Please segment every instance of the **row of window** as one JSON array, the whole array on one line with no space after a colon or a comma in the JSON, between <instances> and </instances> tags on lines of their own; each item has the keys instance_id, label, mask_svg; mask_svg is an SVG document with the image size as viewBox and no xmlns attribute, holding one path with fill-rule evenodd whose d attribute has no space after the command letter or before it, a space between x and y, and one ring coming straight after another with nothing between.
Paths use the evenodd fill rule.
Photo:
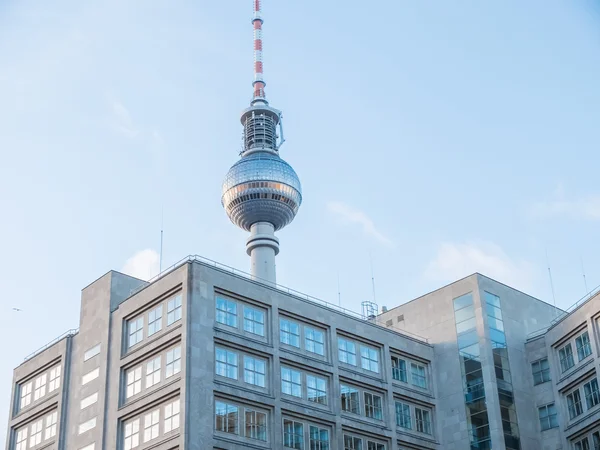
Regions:
<instances>
[{"instance_id":1,"label":"row of window","mask_svg":"<svg viewBox=\"0 0 600 450\"><path fill-rule=\"evenodd\" d=\"M60 387L61 371L61 366L59 365L50 369L36 378L32 381L20 385L20 401L19 405L20 409L24 408L48 394L56 390Z\"/></svg>"},{"instance_id":2,"label":"row of window","mask_svg":"<svg viewBox=\"0 0 600 450\"><path fill-rule=\"evenodd\" d=\"M265 321L266 313L263 309L238 302L221 296L216 296L216 322L259 337L265 337L266 326ZM281 317L279 321L279 340L282 345L303 350L310 354L325 357L327 353L326 330L285 317ZM380 349L353 340L345 337L338 337L338 361L346 365L357 367L369 372L380 374ZM427 378L425 366L411 362L412 375L410 379L410 383L420 388L427 388ZM394 379L408 383L406 372L407 363L403 358L393 357L392 362ZM242 320L238 320L239 311L242 315Z\"/></svg>"},{"instance_id":3,"label":"row of window","mask_svg":"<svg viewBox=\"0 0 600 450\"><path fill-rule=\"evenodd\" d=\"M579 363L592 354L591 353L591 347L589 335L587 331L586 331L574 339ZM563 373L572 368L575 364L573 351L571 341L559 349L559 358L561 370Z\"/></svg>"},{"instance_id":4,"label":"row of window","mask_svg":"<svg viewBox=\"0 0 600 450\"><path fill-rule=\"evenodd\" d=\"M566 395L568 411L570 420L572 420L587 411L591 409L600 403L600 393L597 378L594 378L582 385L583 390L579 387L572 391ZM584 397L585 401L582 400Z\"/></svg>"},{"instance_id":5,"label":"row of window","mask_svg":"<svg viewBox=\"0 0 600 450\"><path fill-rule=\"evenodd\" d=\"M158 305L148 312L127 322L127 338L128 348L131 348L149 337L157 333L162 330L165 320L167 327L180 320L182 316L182 295L179 294L166 301L166 318L163 314L163 304ZM147 317L147 327L144 327L145 320Z\"/></svg>"},{"instance_id":6,"label":"row of window","mask_svg":"<svg viewBox=\"0 0 600 450\"><path fill-rule=\"evenodd\" d=\"M44 442L52 439L56 436L57 430L57 412L55 411L29 425L18 430L17 429L15 450L21 450L32 449Z\"/></svg>"},{"instance_id":7,"label":"row of window","mask_svg":"<svg viewBox=\"0 0 600 450\"><path fill-rule=\"evenodd\" d=\"M144 363L128 370L125 375L126 388L124 396L128 399L138 394L145 389L147 390L161 382L162 378L167 379L177 374L181 371L181 347L177 346L167 351L165 354L156 356ZM164 363L164 371L163 368L163 361Z\"/></svg>"},{"instance_id":8,"label":"row of window","mask_svg":"<svg viewBox=\"0 0 600 450\"><path fill-rule=\"evenodd\" d=\"M575 442L573 446L575 450L595 450L600 449L600 431L593 431L591 436L587 436ZM591 441L591 446L590 444Z\"/></svg>"},{"instance_id":9,"label":"row of window","mask_svg":"<svg viewBox=\"0 0 600 450\"><path fill-rule=\"evenodd\" d=\"M268 424L266 411L258 410L252 407L241 406L233 403L217 400L215 404L215 431L239 436L243 438L262 441L268 441ZM283 447L299 450L305 450L307 445L310 450L329 450L331 443L331 430L325 426L297 419L284 418L282 426L283 442ZM344 450L386 450L385 444L374 440L344 433Z\"/></svg>"},{"instance_id":10,"label":"row of window","mask_svg":"<svg viewBox=\"0 0 600 450\"><path fill-rule=\"evenodd\" d=\"M180 423L180 400L177 399L161 407L144 414L144 415L125 422L123 430L123 446L124 450L129 450L139 447L141 442L148 443L158 438L159 436L167 434L179 429Z\"/></svg>"}]
</instances>

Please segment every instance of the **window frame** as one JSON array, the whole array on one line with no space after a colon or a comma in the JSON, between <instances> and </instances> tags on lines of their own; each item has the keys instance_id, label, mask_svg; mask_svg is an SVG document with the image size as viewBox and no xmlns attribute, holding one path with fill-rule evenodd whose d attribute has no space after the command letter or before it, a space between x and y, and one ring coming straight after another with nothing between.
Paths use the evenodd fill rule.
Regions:
<instances>
[{"instance_id":1,"label":"window frame","mask_svg":"<svg viewBox=\"0 0 600 450\"><path fill-rule=\"evenodd\" d=\"M183 296L181 292L169 298L166 302L166 315L167 327L179 321L182 317Z\"/></svg>"},{"instance_id":2,"label":"window frame","mask_svg":"<svg viewBox=\"0 0 600 450\"><path fill-rule=\"evenodd\" d=\"M428 376L428 366L424 364L412 361L411 360L410 366L411 370L410 375L411 373L411 385L416 387L420 389L427 390L429 389ZM415 383L415 379L422 379L423 386L419 383ZM420 373L415 373L414 368L416 368L418 372L421 368L423 372L422 376Z\"/></svg>"},{"instance_id":3,"label":"window frame","mask_svg":"<svg viewBox=\"0 0 600 450\"><path fill-rule=\"evenodd\" d=\"M326 354L326 331L311 325L307 325L305 324L303 328L304 338L304 347L305 351L320 356L324 357ZM321 340L317 340L319 335ZM315 351L320 348L321 351ZM309 342L311 343L309 346Z\"/></svg>"},{"instance_id":4,"label":"window frame","mask_svg":"<svg viewBox=\"0 0 600 450\"><path fill-rule=\"evenodd\" d=\"M223 378L232 379L237 381L240 377L239 370L239 353L228 348L227 347L215 346L215 369L214 371L215 375ZM219 354L224 354L224 360L218 359L220 358ZM234 365L230 359L230 355L234 355L232 359L235 363ZM220 371L218 367L223 367L225 371ZM229 376L230 373L236 376Z\"/></svg>"},{"instance_id":5,"label":"window frame","mask_svg":"<svg viewBox=\"0 0 600 450\"><path fill-rule=\"evenodd\" d=\"M301 327L299 322L291 319L286 316L279 316L279 344L297 349L303 349L301 344L302 340L301 331L302 327ZM296 328L297 333L293 332L292 328ZM285 330L284 324L288 327ZM282 338L287 335L286 339ZM293 343L293 342L297 342L297 345Z\"/></svg>"},{"instance_id":6,"label":"window frame","mask_svg":"<svg viewBox=\"0 0 600 450\"><path fill-rule=\"evenodd\" d=\"M162 380L162 355L158 355L144 362L145 368L145 390L149 389L159 384Z\"/></svg>"},{"instance_id":7,"label":"window frame","mask_svg":"<svg viewBox=\"0 0 600 450\"><path fill-rule=\"evenodd\" d=\"M591 355L592 353L591 343L588 331L586 330L575 338L575 346L578 357L578 362L581 362Z\"/></svg>"},{"instance_id":8,"label":"window frame","mask_svg":"<svg viewBox=\"0 0 600 450\"><path fill-rule=\"evenodd\" d=\"M180 397L163 406L163 434L167 434L179 429L181 424L181 406ZM169 425L169 429L167 429L167 422Z\"/></svg>"},{"instance_id":9,"label":"window frame","mask_svg":"<svg viewBox=\"0 0 600 450\"><path fill-rule=\"evenodd\" d=\"M143 374L143 364L136 366L129 369L125 372L125 396L126 400L127 400L142 392L143 390L142 384Z\"/></svg>"},{"instance_id":10,"label":"window frame","mask_svg":"<svg viewBox=\"0 0 600 450\"><path fill-rule=\"evenodd\" d=\"M414 406L415 422L415 431L428 435L433 436L433 413L431 409L420 406ZM421 418L418 418L420 412ZM421 427L418 425L421 424Z\"/></svg>"},{"instance_id":11,"label":"window frame","mask_svg":"<svg viewBox=\"0 0 600 450\"><path fill-rule=\"evenodd\" d=\"M560 367L561 369L561 373L565 373L571 369L575 366L574 357L571 342L567 343L558 349ZM566 364L570 362L570 366ZM562 355L564 351L564 356Z\"/></svg>"},{"instance_id":12,"label":"window frame","mask_svg":"<svg viewBox=\"0 0 600 450\"><path fill-rule=\"evenodd\" d=\"M228 297L216 295L215 298L215 319L216 323L231 328L239 329L238 312L238 302ZM219 307L219 301L224 302L225 307L233 306L233 310L223 309ZM224 317L225 321L219 319L220 317ZM230 323L229 318L233 318Z\"/></svg>"},{"instance_id":13,"label":"window frame","mask_svg":"<svg viewBox=\"0 0 600 450\"><path fill-rule=\"evenodd\" d=\"M127 421L123 425L123 450L130 450L139 447L141 442L140 434L141 430L140 424L141 420L140 416L135 418Z\"/></svg>"},{"instance_id":14,"label":"window frame","mask_svg":"<svg viewBox=\"0 0 600 450\"><path fill-rule=\"evenodd\" d=\"M160 437L161 411L161 407L157 408L148 412L143 415L143 443L147 443L152 441ZM150 423L148 426L148 418L150 418Z\"/></svg>"},{"instance_id":15,"label":"window frame","mask_svg":"<svg viewBox=\"0 0 600 450\"><path fill-rule=\"evenodd\" d=\"M583 391L585 399L586 411L588 411L594 408L600 404L600 387L597 379L598 378L594 377L583 384ZM590 387L590 393L588 393L586 387L589 386L595 385L595 390L591 390L592 388ZM590 403L590 396L593 399Z\"/></svg>"},{"instance_id":16,"label":"window frame","mask_svg":"<svg viewBox=\"0 0 600 450\"><path fill-rule=\"evenodd\" d=\"M165 356L165 380L180 373L181 371L181 366L182 354L181 343L175 347L173 347L166 351ZM170 362L168 359L172 358Z\"/></svg>"},{"instance_id":17,"label":"window frame","mask_svg":"<svg viewBox=\"0 0 600 450\"><path fill-rule=\"evenodd\" d=\"M263 309L255 307L251 305L243 303L242 307L243 323L242 328L244 332L252 334L264 338L266 330L266 313ZM262 322L256 319L256 315L258 312L262 317ZM257 325L263 329L261 333L256 332ZM251 311L250 317L247 316L247 311ZM251 324L251 326L247 327L247 323Z\"/></svg>"},{"instance_id":18,"label":"window frame","mask_svg":"<svg viewBox=\"0 0 600 450\"><path fill-rule=\"evenodd\" d=\"M130 349L141 343L145 339L144 332L144 326L145 322L144 318L144 314L131 319L126 322L127 338L127 348Z\"/></svg>"},{"instance_id":19,"label":"window frame","mask_svg":"<svg viewBox=\"0 0 600 450\"><path fill-rule=\"evenodd\" d=\"M19 392L20 396L19 409L22 409L28 406L32 403L33 385L33 381L30 381L20 385Z\"/></svg>"},{"instance_id":20,"label":"window frame","mask_svg":"<svg viewBox=\"0 0 600 450\"><path fill-rule=\"evenodd\" d=\"M408 384L408 380L407 361L403 358L395 355L391 355L392 380L397 381ZM402 379L402 374L404 374L404 379ZM397 378L396 374L399 374ZM405 366L402 368L401 366Z\"/></svg>"},{"instance_id":21,"label":"window frame","mask_svg":"<svg viewBox=\"0 0 600 450\"><path fill-rule=\"evenodd\" d=\"M157 305L148 312L147 325L147 337L152 336L162 331L163 311L163 303Z\"/></svg>"},{"instance_id":22,"label":"window frame","mask_svg":"<svg viewBox=\"0 0 600 450\"><path fill-rule=\"evenodd\" d=\"M384 416L383 409L383 396L379 394L374 393L370 391L363 391L364 411L364 416L368 418L376 420L383 421ZM366 400L370 396L370 403ZM379 417L377 417L377 410L379 413ZM379 405L377 405L377 398L379 402ZM370 410L372 415L368 414Z\"/></svg>"},{"instance_id":23,"label":"window frame","mask_svg":"<svg viewBox=\"0 0 600 450\"><path fill-rule=\"evenodd\" d=\"M546 431L558 427L558 412L556 406L554 402L538 407L538 416L541 432ZM546 421L547 425L548 426L544 426L543 421ZM544 411L546 415L542 416L542 411ZM553 408L553 413L550 412L550 408ZM554 417L554 421L553 423L552 417Z\"/></svg>"},{"instance_id":24,"label":"window frame","mask_svg":"<svg viewBox=\"0 0 600 450\"><path fill-rule=\"evenodd\" d=\"M545 357L534 361L531 363L532 373L534 384L534 386L545 383L551 381L551 377L549 361L547 357ZM544 369L542 365L544 361L547 363L548 367ZM540 381L537 380L535 376L539 374ZM536 370L536 364L538 369L540 370Z\"/></svg>"},{"instance_id":25,"label":"window frame","mask_svg":"<svg viewBox=\"0 0 600 450\"><path fill-rule=\"evenodd\" d=\"M583 402L581 398L580 388L578 387L565 395L567 402L567 410L569 414L569 421L573 420L583 414L584 410L583 409ZM575 400L577 396L577 401ZM576 406L579 405L579 407ZM571 413L574 412L574 414Z\"/></svg>"},{"instance_id":26,"label":"window frame","mask_svg":"<svg viewBox=\"0 0 600 450\"><path fill-rule=\"evenodd\" d=\"M57 409L47 414L44 418L44 440L48 440L54 438L57 433L57 420L58 416Z\"/></svg>"},{"instance_id":27,"label":"window frame","mask_svg":"<svg viewBox=\"0 0 600 450\"><path fill-rule=\"evenodd\" d=\"M238 439L249 442L270 442L270 414L269 410L256 406L215 397L213 413L213 430L217 433L221 433L230 437L234 436ZM254 416L260 415L264 416L264 438L248 436L248 425L255 428L258 426L254 423L247 422L247 413L254 413ZM235 421L233 431L223 430L218 428L219 420L217 413L219 404L224 405L226 414L221 417L220 421L227 426L223 428L229 428L231 422L227 416L229 408L235 408Z\"/></svg>"}]
</instances>

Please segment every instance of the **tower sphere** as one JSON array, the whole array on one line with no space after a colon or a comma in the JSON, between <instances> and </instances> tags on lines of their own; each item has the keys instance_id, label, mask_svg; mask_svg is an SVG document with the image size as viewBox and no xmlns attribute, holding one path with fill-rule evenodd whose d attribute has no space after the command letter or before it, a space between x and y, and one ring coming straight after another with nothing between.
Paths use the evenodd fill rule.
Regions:
<instances>
[{"instance_id":1,"label":"tower sphere","mask_svg":"<svg viewBox=\"0 0 600 450\"><path fill-rule=\"evenodd\" d=\"M293 220L299 209L302 199L300 180L293 168L273 151L264 150L251 152L243 157L231 167L224 181L222 191L222 203L231 221L241 228L250 231L252 224L260 222L267 222L272 224L276 230L283 228Z\"/></svg>"}]
</instances>

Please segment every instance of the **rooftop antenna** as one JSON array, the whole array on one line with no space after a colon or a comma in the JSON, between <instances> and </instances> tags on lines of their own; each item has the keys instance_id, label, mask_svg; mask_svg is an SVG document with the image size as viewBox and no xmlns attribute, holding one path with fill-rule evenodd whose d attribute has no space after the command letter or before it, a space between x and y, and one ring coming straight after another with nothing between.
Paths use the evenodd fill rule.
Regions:
<instances>
[{"instance_id":1,"label":"rooftop antenna","mask_svg":"<svg viewBox=\"0 0 600 450\"><path fill-rule=\"evenodd\" d=\"M337 275L338 291L338 300L339 306L341 309L341 298L340 283L339 270Z\"/></svg>"},{"instance_id":2,"label":"rooftop antenna","mask_svg":"<svg viewBox=\"0 0 600 450\"><path fill-rule=\"evenodd\" d=\"M554 314L556 314L556 300L554 288L553 284L553 280L550 266L548 254L547 249L546 250L546 262L547 260L549 278L551 289L553 300L554 310Z\"/></svg>"},{"instance_id":3,"label":"rooftop antenna","mask_svg":"<svg viewBox=\"0 0 600 450\"><path fill-rule=\"evenodd\" d=\"M589 293L586 277L584 265L582 257L580 255L580 257L582 272L584 283L586 295Z\"/></svg>"},{"instance_id":4,"label":"rooftop antenna","mask_svg":"<svg viewBox=\"0 0 600 450\"><path fill-rule=\"evenodd\" d=\"M376 303L375 287L374 274L373 266L372 255L373 254L369 253L370 262L371 270L372 291L373 297L373 303Z\"/></svg>"},{"instance_id":5,"label":"rooftop antenna","mask_svg":"<svg viewBox=\"0 0 600 450\"><path fill-rule=\"evenodd\" d=\"M160 240L160 244L159 265L159 274L162 273L162 269L163 249L163 239L164 219L164 206L162 206L161 209L161 221Z\"/></svg>"}]
</instances>

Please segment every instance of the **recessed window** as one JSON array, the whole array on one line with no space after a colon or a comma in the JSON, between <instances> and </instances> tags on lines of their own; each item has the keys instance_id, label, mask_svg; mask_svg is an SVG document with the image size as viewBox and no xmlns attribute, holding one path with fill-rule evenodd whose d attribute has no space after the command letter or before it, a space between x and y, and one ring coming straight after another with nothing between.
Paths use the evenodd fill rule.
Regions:
<instances>
[{"instance_id":1,"label":"recessed window","mask_svg":"<svg viewBox=\"0 0 600 450\"><path fill-rule=\"evenodd\" d=\"M29 445L30 448L35 446L41 443L42 439L43 421L44 420L38 420L31 425L31 429Z\"/></svg>"},{"instance_id":2,"label":"recessed window","mask_svg":"<svg viewBox=\"0 0 600 450\"><path fill-rule=\"evenodd\" d=\"M421 388L427 388L427 383L426 370L424 366L415 363L411 363L411 378L412 384Z\"/></svg>"},{"instance_id":3,"label":"recessed window","mask_svg":"<svg viewBox=\"0 0 600 450\"><path fill-rule=\"evenodd\" d=\"M280 319L280 343L288 345L298 348L300 348L300 328L298 324L289 320L285 319Z\"/></svg>"},{"instance_id":4,"label":"recessed window","mask_svg":"<svg viewBox=\"0 0 600 450\"><path fill-rule=\"evenodd\" d=\"M245 409L245 437L251 439L263 441L267 441L267 423L266 414L261 412L249 409Z\"/></svg>"},{"instance_id":5,"label":"recessed window","mask_svg":"<svg viewBox=\"0 0 600 450\"><path fill-rule=\"evenodd\" d=\"M244 331L261 336L265 336L265 316L264 312L255 308L245 305L243 306L244 322L244 326L243 324Z\"/></svg>"},{"instance_id":6,"label":"recessed window","mask_svg":"<svg viewBox=\"0 0 600 450\"><path fill-rule=\"evenodd\" d=\"M367 443L367 450L385 450L385 444L383 444L368 440Z\"/></svg>"},{"instance_id":7,"label":"recessed window","mask_svg":"<svg viewBox=\"0 0 600 450\"><path fill-rule=\"evenodd\" d=\"M237 380L238 378L238 357L236 353L231 351L220 348L216 348L216 364L215 369L217 375Z\"/></svg>"},{"instance_id":8,"label":"recessed window","mask_svg":"<svg viewBox=\"0 0 600 450\"><path fill-rule=\"evenodd\" d=\"M237 328L237 305L234 301L221 297L216 297L216 322L236 328Z\"/></svg>"},{"instance_id":9,"label":"recessed window","mask_svg":"<svg viewBox=\"0 0 600 450\"><path fill-rule=\"evenodd\" d=\"M17 432L16 443L15 450L26 450L27 446L28 429L27 428L23 428Z\"/></svg>"},{"instance_id":10,"label":"recessed window","mask_svg":"<svg viewBox=\"0 0 600 450\"><path fill-rule=\"evenodd\" d=\"M159 305L148 313L148 337L158 332L162 329L162 305Z\"/></svg>"},{"instance_id":11,"label":"recessed window","mask_svg":"<svg viewBox=\"0 0 600 450\"><path fill-rule=\"evenodd\" d=\"M238 406L219 401L215 401L215 429L221 432L234 434L238 435Z\"/></svg>"},{"instance_id":12,"label":"recessed window","mask_svg":"<svg viewBox=\"0 0 600 450\"><path fill-rule=\"evenodd\" d=\"M149 413L144 416L144 441L145 443L157 438L159 435L160 409L158 409Z\"/></svg>"},{"instance_id":13,"label":"recessed window","mask_svg":"<svg viewBox=\"0 0 600 450\"><path fill-rule=\"evenodd\" d=\"M84 353L84 361L86 361L96 356L100 353L101 349L101 344L98 344L88 350Z\"/></svg>"},{"instance_id":14,"label":"recessed window","mask_svg":"<svg viewBox=\"0 0 600 450\"><path fill-rule=\"evenodd\" d=\"M569 414L571 420L583 413L581 398L579 390L575 390L567 396L567 402Z\"/></svg>"},{"instance_id":15,"label":"recessed window","mask_svg":"<svg viewBox=\"0 0 600 450\"><path fill-rule=\"evenodd\" d=\"M350 412L356 414L360 414L359 395L358 389L349 386L341 385L341 402L343 411Z\"/></svg>"},{"instance_id":16,"label":"recessed window","mask_svg":"<svg viewBox=\"0 0 600 450\"><path fill-rule=\"evenodd\" d=\"M311 375L306 375L307 389L307 399L313 402L325 405L327 404L327 380L323 378Z\"/></svg>"},{"instance_id":17,"label":"recessed window","mask_svg":"<svg viewBox=\"0 0 600 450\"><path fill-rule=\"evenodd\" d=\"M311 450L330 450L330 442L329 431L327 428L323 428L316 426L311 425L309 429L309 446Z\"/></svg>"},{"instance_id":18,"label":"recessed window","mask_svg":"<svg viewBox=\"0 0 600 450\"><path fill-rule=\"evenodd\" d=\"M250 356L244 355L243 359L244 363L244 381L249 384L255 385L261 387L265 387L266 368L266 364L264 360Z\"/></svg>"},{"instance_id":19,"label":"recessed window","mask_svg":"<svg viewBox=\"0 0 600 450\"><path fill-rule=\"evenodd\" d=\"M302 397L302 381L301 372L289 368L281 367L282 393L285 394L297 397Z\"/></svg>"},{"instance_id":20,"label":"recessed window","mask_svg":"<svg viewBox=\"0 0 600 450\"><path fill-rule=\"evenodd\" d=\"M581 440L575 443L574 445L574 449L577 450L590 450L589 442L587 437L586 437Z\"/></svg>"},{"instance_id":21,"label":"recessed window","mask_svg":"<svg viewBox=\"0 0 600 450\"><path fill-rule=\"evenodd\" d=\"M78 434L82 434L96 427L96 417L93 418L79 425L79 427Z\"/></svg>"},{"instance_id":22,"label":"recessed window","mask_svg":"<svg viewBox=\"0 0 600 450\"><path fill-rule=\"evenodd\" d=\"M98 394L97 392L93 394L82 399L80 403L80 409L84 409L90 406L98 401ZM141 378L141 373L140 376Z\"/></svg>"},{"instance_id":23,"label":"recessed window","mask_svg":"<svg viewBox=\"0 0 600 450\"><path fill-rule=\"evenodd\" d=\"M34 401L39 399L40 398L45 395L46 391L47 374L44 374L35 379L34 386Z\"/></svg>"},{"instance_id":24,"label":"recessed window","mask_svg":"<svg viewBox=\"0 0 600 450\"><path fill-rule=\"evenodd\" d=\"M300 450L304 450L304 432L303 423L294 420L284 419L284 448L290 448Z\"/></svg>"},{"instance_id":25,"label":"recessed window","mask_svg":"<svg viewBox=\"0 0 600 450\"><path fill-rule=\"evenodd\" d=\"M539 360L532 363L532 371L534 382L534 386L551 380L548 359L544 358Z\"/></svg>"},{"instance_id":26,"label":"recessed window","mask_svg":"<svg viewBox=\"0 0 600 450\"><path fill-rule=\"evenodd\" d=\"M143 316L136 319L133 319L128 322L128 346L132 347L143 340L144 317Z\"/></svg>"},{"instance_id":27,"label":"recessed window","mask_svg":"<svg viewBox=\"0 0 600 450\"><path fill-rule=\"evenodd\" d=\"M362 444L362 440L361 438L348 435L344 435L344 450L363 450Z\"/></svg>"},{"instance_id":28,"label":"recessed window","mask_svg":"<svg viewBox=\"0 0 600 450\"><path fill-rule=\"evenodd\" d=\"M167 326L168 326L180 320L182 316L182 295L178 295L167 302Z\"/></svg>"},{"instance_id":29,"label":"recessed window","mask_svg":"<svg viewBox=\"0 0 600 450\"><path fill-rule=\"evenodd\" d=\"M404 360L394 356L391 357L392 363L392 373L393 379L399 381L403 382L407 382L407 374L406 363Z\"/></svg>"},{"instance_id":30,"label":"recessed window","mask_svg":"<svg viewBox=\"0 0 600 450\"><path fill-rule=\"evenodd\" d=\"M312 327L304 326L305 345L305 349L310 352L320 355L324 355L324 333Z\"/></svg>"},{"instance_id":31,"label":"recessed window","mask_svg":"<svg viewBox=\"0 0 600 450\"><path fill-rule=\"evenodd\" d=\"M400 427L408 430L412 430L412 422L411 418L410 405L402 402L397 401L395 404L396 414L396 425Z\"/></svg>"},{"instance_id":32,"label":"recessed window","mask_svg":"<svg viewBox=\"0 0 600 450\"><path fill-rule=\"evenodd\" d=\"M378 361L379 351L376 349L363 345L360 346L361 360L361 367L366 370L377 373L379 373L379 365Z\"/></svg>"},{"instance_id":33,"label":"recessed window","mask_svg":"<svg viewBox=\"0 0 600 450\"><path fill-rule=\"evenodd\" d=\"M366 392L365 391L364 396L365 416L371 418L379 420L383 420L382 411L382 400L381 396Z\"/></svg>"},{"instance_id":34,"label":"recessed window","mask_svg":"<svg viewBox=\"0 0 600 450\"><path fill-rule=\"evenodd\" d=\"M577 337L575 341L576 343L577 352L578 356L578 360L581 361L591 354L591 348L589 336L587 331L581 335Z\"/></svg>"},{"instance_id":35,"label":"recessed window","mask_svg":"<svg viewBox=\"0 0 600 450\"><path fill-rule=\"evenodd\" d=\"M161 356L159 356L146 363L146 388L149 388L157 384L161 381Z\"/></svg>"},{"instance_id":36,"label":"recessed window","mask_svg":"<svg viewBox=\"0 0 600 450\"><path fill-rule=\"evenodd\" d=\"M139 437L140 429L140 418L132 420L126 423L124 429L124 450L130 450L139 446L140 440L140 435Z\"/></svg>"},{"instance_id":37,"label":"recessed window","mask_svg":"<svg viewBox=\"0 0 600 450\"><path fill-rule=\"evenodd\" d=\"M47 440L52 438L56 436L57 426L57 410L45 417L45 433L44 439Z\"/></svg>"},{"instance_id":38,"label":"recessed window","mask_svg":"<svg viewBox=\"0 0 600 450\"><path fill-rule=\"evenodd\" d=\"M86 385L88 383L99 377L99 368L97 368L93 370L82 376L82 385Z\"/></svg>"},{"instance_id":39,"label":"recessed window","mask_svg":"<svg viewBox=\"0 0 600 450\"><path fill-rule=\"evenodd\" d=\"M558 427L557 412L554 403L538 408L539 418L541 429L543 431L553 428Z\"/></svg>"},{"instance_id":40,"label":"recessed window","mask_svg":"<svg viewBox=\"0 0 600 450\"><path fill-rule=\"evenodd\" d=\"M178 346L167 352L166 357L166 373L165 377L168 378L178 373L180 373L181 369L181 347Z\"/></svg>"},{"instance_id":41,"label":"recessed window","mask_svg":"<svg viewBox=\"0 0 600 450\"><path fill-rule=\"evenodd\" d=\"M574 366L574 359L571 345L570 343L565 346L559 350L559 357L560 361L561 371L564 372L568 370Z\"/></svg>"},{"instance_id":42,"label":"recessed window","mask_svg":"<svg viewBox=\"0 0 600 450\"><path fill-rule=\"evenodd\" d=\"M48 392L52 392L57 389L59 388L60 384L61 370L61 366L57 366L50 370L49 380L48 387Z\"/></svg>"},{"instance_id":43,"label":"recessed window","mask_svg":"<svg viewBox=\"0 0 600 450\"><path fill-rule=\"evenodd\" d=\"M415 407L415 417L416 431L427 434L432 435L431 428L431 420L430 415L431 417L430 411L421 408Z\"/></svg>"},{"instance_id":44,"label":"recessed window","mask_svg":"<svg viewBox=\"0 0 600 450\"><path fill-rule=\"evenodd\" d=\"M21 386L20 391L21 396L20 403L20 408L23 408L27 406L31 403L32 386L32 382L30 382L26 384Z\"/></svg>"},{"instance_id":45,"label":"recessed window","mask_svg":"<svg viewBox=\"0 0 600 450\"><path fill-rule=\"evenodd\" d=\"M126 392L126 397L129 398L141 392L142 388L142 368L140 365L139 367L132 369L127 372L126 379L127 383Z\"/></svg>"},{"instance_id":46,"label":"recessed window","mask_svg":"<svg viewBox=\"0 0 600 450\"><path fill-rule=\"evenodd\" d=\"M356 348L355 343L351 341L340 337L338 340L338 354L340 362L355 366L357 365L356 356Z\"/></svg>"},{"instance_id":47,"label":"recessed window","mask_svg":"<svg viewBox=\"0 0 600 450\"><path fill-rule=\"evenodd\" d=\"M595 378L585 384L584 385L584 390L586 401L587 408L588 410L592 408L600 403L600 396L598 382L596 378Z\"/></svg>"},{"instance_id":48,"label":"recessed window","mask_svg":"<svg viewBox=\"0 0 600 450\"><path fill-rule=\"evenodd\" d=\"M166 433L170 432L179 428L180 420L180 400L178 399L164 406L164 432Z\"/></svg>"}]
</instances>

